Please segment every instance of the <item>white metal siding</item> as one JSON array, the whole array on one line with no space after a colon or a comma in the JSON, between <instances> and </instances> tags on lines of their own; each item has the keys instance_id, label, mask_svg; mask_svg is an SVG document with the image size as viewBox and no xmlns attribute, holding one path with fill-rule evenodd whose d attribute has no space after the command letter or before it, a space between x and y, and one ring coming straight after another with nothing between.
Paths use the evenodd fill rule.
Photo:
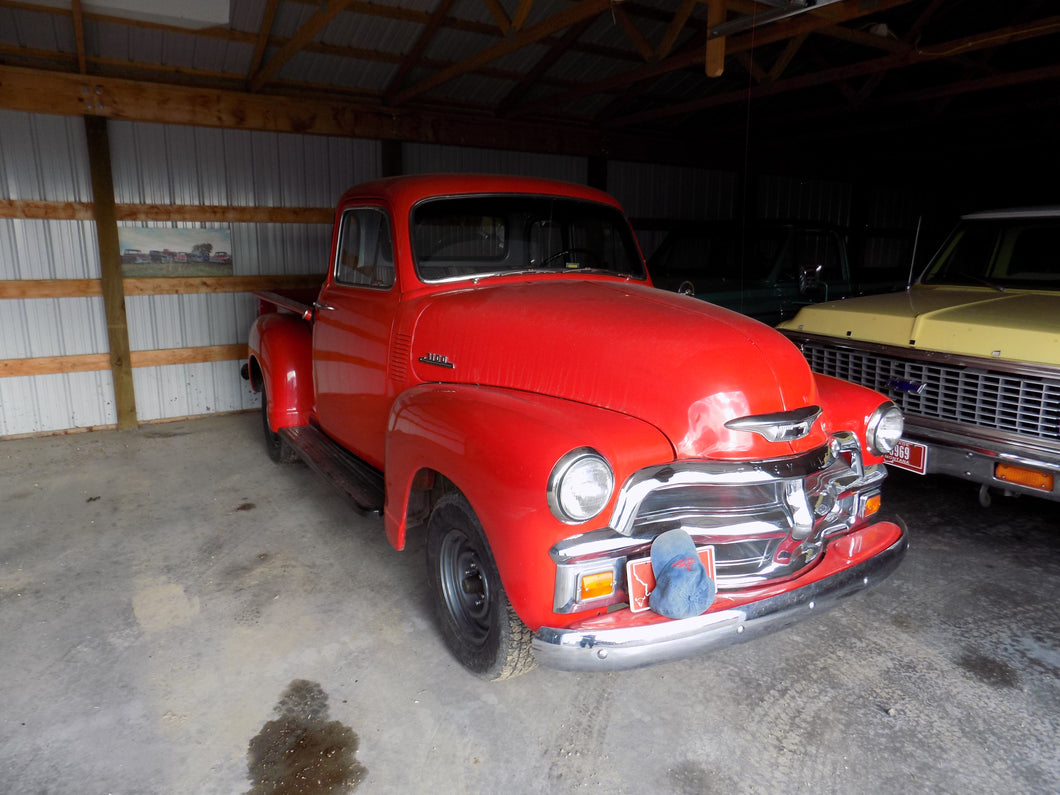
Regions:
<instances>
[{"instance_id":1,"label":"white metal siding","mask_svg":"<svg viewBox=\"0 0 1060 795\"><path fill-rule=\"evenodd\" d=\"M125 203L222 205L227 206L332 207L349 186L379 176L380 144L375 141L123 122L110 124L116 202ZM247 294L132 296L126 299L131 350L137 351L245 343L257 302ZM254 407L259 399L238 376L240 361L135 368L134 375L138 420L145 421ZM332 225L328 224L232 223L223 225L231 230L234 275L260 275L322 273L326 270ZM210 227L208 223L140 224L135 226Z\"/></svg>"},{"instance_id":2,"label":"white metal siding","mask_svg":"<svg viewBox=\"0 0 1060 795\"><path fill-rule=\"evenodd\" d=\"M614 161L609 163L607 181L609 192L618 199L629 216L635 218L675 220L711 220L732 218L735 210L736 177L734 173L687 167Z\"/></svg>"},{"instance_id":3,"label":"white metal siding","mask_svg":"<svg viewBox=\"0 0 1060 795\"><path fill-rule=\"evenodd\" d=\"M607 183L609 192L621 203L628 216L636 220L667 221L720 220L735 217L737 178L734 173L704 169L631 162L612 161L608 165ZM649 226L637 229L637 236L645 257L649 257L662 242L667 230Z\"/></svg>"},{"instance_id":4,"label":"white metal siding","mask_svg":"<svg viewBox=\"0 0 1060 795\"><path fill-rule=\"evenodd\" d=\"M114 424L117 420L113 396L112 376L109 370L74 373L0 378L0 436L47 432Z\"/></svg>"},{"instance_id":5,"label":"white metal siding","mask_svg":"<svg viewBox=\"0 0 1060 795\"><path fill-rule=\"evenodd\" d=\"M428 144L413 144L405 143L402 150L404 171L409 174L448 173L479 173L552 178L582 184L587 184L587 159L580 157L566 156Z\"/></svg>"},{"instance_id":6,"label":"white metal siding","mask_svg":"<svg viewBox=\"0 0 1060 795\"><path fill-rule=\"evenodd\" d=\"M379 176L380 144L374 141L122 122L108 124L116 202L179 205L331 207L349 186ZM91 202L91 183L83 119L0 111L0 199ZM137 351L243 343L257 309L255 299L245 294L131 296L126 299L131 350ZM93 372L0 378L0 436L109 425L117 422L110 371ZM108 345L102 298L0 299L0 359L107 353ZM0 219L0 280L101 277L94 222ZM254 407L258 398L238 376L239 361L134 368L138 419L145 421ZM325 271L330 243L331 224L230 223L235 275L305 274ZM207 227L211 223L124 223L137 226Z\"/></svg>"},{"instance_id":7,"label":"white metal siding","mask_svg":"<svg viewBox=\"0 0 1060 795\"><path fill-rule=\"evenodd\" d=\"M816 220L846 226L850 223L852 197L852 186L848 183L834 181L793 177L764 176L759 179L757 218L764 219Z\"/></svg>"},{"instance_id":8,"label":"white metal siding","mask_svg":"<svg viewBox=\"0 0 1060 795\"><path fill-rule=\"evenodd\" d=\"M0 199L83 202L91 200L91 183L83 119L0 110ZM110 371L0 378L0 436L112 424L116 421ZM108 347L102 298L0 299L0 359L8 359L105 353ZM100 277L100 268L94 222L72 220L0 219L0 280L81 279Z\"/></svg>"}]
</instances>

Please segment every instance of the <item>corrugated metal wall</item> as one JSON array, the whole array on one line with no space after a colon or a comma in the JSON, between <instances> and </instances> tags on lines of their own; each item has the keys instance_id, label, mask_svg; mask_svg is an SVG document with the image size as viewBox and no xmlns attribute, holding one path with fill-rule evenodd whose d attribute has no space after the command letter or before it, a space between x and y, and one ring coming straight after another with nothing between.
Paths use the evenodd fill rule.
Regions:
<instances>
[{"instance_id":1,"label":"corrugated metal wall","mask_svg":"<svg viewBox=\"0 0 1060 795\"><path fill-rule=\"evenodd\" d=\"M587 159L580 157L516 152L441 145L405 143L402 148L403 167L406 174L447 173L481 173L539 177L557 179L582 184L588 184Z\"/></svg>"},{"instance_id":2,"label":"corrugated metal wall","mask_svg":"<svg viewBox=\"0 0 1060 795\"><path fill-rule=\"evenodd\" d=\"M737 174L729 172L665 165L613 161L608 163L607 183L609 192L620 202L628 215L637 221L672 221L721 220L733 218L736 210ZM643 224L636 230L644 255L648 258L666 236L666 230L651 224Z\"/></svg>"},{"instance_id":3,"label":"corrugated metal wall","mask_svg":"<svg viewBox=\"0 0 1060 795\"><path fill-rule=\"evenodd\" d=\"M82 202L91 201L91 184L83 120L77 118L37 115L0 110L0 199ZM0 378L0 436L116 423L111 372L98 371ZM0 300L0 359L77 355L108 351L103 301L100 297ZM89 221L14 219L0 219L0 279L99 279L100 269L94 222Z\"/></svg>"},{"instance_id":4,"label":"corrugated metal wall","mask_svg":"<svg viewBox=\"0 0 1060 795\"><path fill-rule=\"evenodd\" d=\"M331 207L349 186L379 176L380 145L373 141L122 122L109 125L117 203L188 204L257 207ZM257 305L251 294L224 294L133 296L126 299L131 351L245 343ZM239 361L135 368L134 377L138 419L143 421L249 408L258 405L259 398L238 375ZM327 269L331 224L293 224L231 223L233 275L322 273ZM210 226L209 224L171 224L175 227Z\"/></svg>"},{"instance_id":5,"label":"corrugated metal wall","mask_svg":"<svg viewBox=\"0 0 1060 795\"><path fill-rule=\"evenodd\" d=\"M380 174L380 144L374 141L117 122L109 125L116 202L262 207L332 207L345 188ZM0 198L10 199L90 202L92 198L83 120L0 111ZM131 296L126 299L131 351L243 343L257 308L249 294ZM114 424L116 420L110 371L0 378L0 436ZM100 298L0 299L0 359L106 353L108 349L103 303ZM0 279L100 278L94 222L0 219ZM134 368L138 420L145 421L254 407L259 399L238 376L238 361ZM330 241L330 224L230 223L234 275L299 274L325 271ZM205 227L212 224L124 223L135 226Z\"/></svg>"},{"instance_id":6,"label":"corrugated metal wall","mask_svg":"<svg viewBox=\"0 0 1060 795\"><path fill-rule=\"evenodd\" d=\"M810 220L826 222L846 227L850 225L853 188L850 183L828 180L780 176L763 176L758 179L756 218L770 220Z\"/></svg>"}]
</instances>

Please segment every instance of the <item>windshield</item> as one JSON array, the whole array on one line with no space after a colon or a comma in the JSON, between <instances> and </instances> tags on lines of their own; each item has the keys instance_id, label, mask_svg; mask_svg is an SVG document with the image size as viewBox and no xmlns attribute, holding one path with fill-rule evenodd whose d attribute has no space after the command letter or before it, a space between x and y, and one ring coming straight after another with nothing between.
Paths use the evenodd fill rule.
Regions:
<instances>
[{"instance_id":1,"label":"windshield","mask_svg":"<svg viewBox=\"0 0 1060 795\"><path fill-rule=\"evenodd\" d=\"M997 288L1060 289L1060 217L1031 219L1023 218L967 219L962 222L944 245L921 279L924 284L972 285L979 284Z\"/></svg>"},{"instance_id":2,"label":"windshield","mask_svg":"<svg viewBox=\"0 0 1060 795\"><path fill-rule=\"evenodd\" d=\"M672 281L676 279L694 279L697 287L702 286L707 290L730 280L769 281L779 277L774 273L787 233L784 229L759 230L742 235L735 229L682 231L671 233L651 260L650 270L656 283Z\"/></svg>"},{"instance_id":3,"label":"windshield","mask_svg":"<svg viewBox=\"0 0 1060 795\"><path fill-rule=\"evenodd\" d=\"M641 279L645 277L645 271L627 221L617 209L603 204L564 198L517 195L492 195L427 200L414 207L411 220L413 252L418 276L425 282L511 273L601 271Z\"/></svg>"}]
</instances>

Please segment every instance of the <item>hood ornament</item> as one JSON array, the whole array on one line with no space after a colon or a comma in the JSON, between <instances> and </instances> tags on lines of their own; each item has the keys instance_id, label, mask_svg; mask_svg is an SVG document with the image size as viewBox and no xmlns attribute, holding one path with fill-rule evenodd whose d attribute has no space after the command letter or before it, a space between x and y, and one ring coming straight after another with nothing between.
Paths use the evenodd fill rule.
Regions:
<instances>
[{"instance_id":1,"label":"hood ornament","mask_svg":"<svg viewBox=\"0 0 1060 795\"><path fill-rule=\"evenodd\" d=\"M798 440L808 435L823 410L818 406L809 406L791 411L749 416L726 421L725 427L731 430L740 430L759 434L770 442Z\"/></svg>"}]
</instances>

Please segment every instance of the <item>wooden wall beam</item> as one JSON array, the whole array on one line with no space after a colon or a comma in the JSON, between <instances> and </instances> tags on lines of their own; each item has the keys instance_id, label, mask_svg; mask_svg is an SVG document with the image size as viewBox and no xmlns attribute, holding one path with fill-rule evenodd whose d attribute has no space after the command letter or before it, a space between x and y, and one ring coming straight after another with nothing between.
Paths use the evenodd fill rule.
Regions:
<instances>
[{"instance_id":1,"label":"wooden wall beam","mask_svg":"<svg viewBox=\"0 0 1060 795\"><path fill-rule=\"evenodd\" d=\"M137 427L135 398L129 349L128 329L122 279L122 267L116 219L107 120L94 116L85 118L85 123L101 271L102 290L108 334L110 368L112 375L118 428L122 430Z\"/></svg>"},{"instance_id":2,"label":"wooden wall beam","mask_svg":"<svg viewBox=\"0 0 1060 795\"><path fill-rule=\"evenodd\" d=\"M225 361L239 361L247 358L248 352L247 344L234 344L186 348L132 351L130 357L131 367L137 368ZM111 364L107 353L67 356L58 356L0 360L0 377L33 376L107 370Z\"/></svg>"},{"instance_id":3,"label":"wooden wall beam","mask_svg":"<svg viewBox=\"0 0 1060 795\"><path fill-rule=\"evenodd\" d=\"M307 275L273 276L194 277L128 278L124 280L126 296L149 295L249 292L263 290L319 288L325 279L324 273Z\"/></svg>"},{"instance_id":4,"label":"wooden wall beam","mask_svg":"<svg viewBox=\"0 0 1060 795\"><path fill-rule=\"evenodd\" d=\"M251 207L206 205L116 204L114 208L116 221L157 221L223 223L308 223L333 224L335 208L293 207ZM36 200L0 199L0 218L12 218L58 220L90 220L94 217L92 203Z\"/></svg>"},{"instance_id":5,"label":"wooden wall beam","mask_svg":"<svg viewBox=\"0 0 1060 795\"><path fill-rule=\"evenodd\" d=\"M127 296L251 292L265 290L290 289L307 289L317 287L323 283L324 274L288 275L192 277L123 278L123 293ZM46 280L0 280L0 299L32 299L98 297L103 295L102 279L50 279Z\"/></svg>"},{"instance_id":6,"label":"wooden wall beam","mask_svg":"<svg viewBox=\"0 0 1060 795\"><path fill-rule=\"evenodd\" d=\"M480 114L373 107L348 101L319 99L308 95L297 97L256 94L241 91L182 86L0 65L0 108L66 116L95 115L110 119L231 129L255 130L493 148L502 140L509 150L580 156L605 155L613 159L689 164L709 161L700 143L675 137L665 139L577 124L500 119Z\"/></svg>"}]
</instances>

